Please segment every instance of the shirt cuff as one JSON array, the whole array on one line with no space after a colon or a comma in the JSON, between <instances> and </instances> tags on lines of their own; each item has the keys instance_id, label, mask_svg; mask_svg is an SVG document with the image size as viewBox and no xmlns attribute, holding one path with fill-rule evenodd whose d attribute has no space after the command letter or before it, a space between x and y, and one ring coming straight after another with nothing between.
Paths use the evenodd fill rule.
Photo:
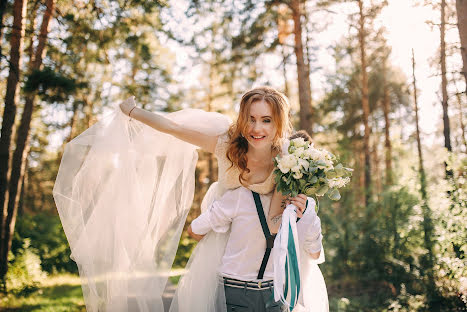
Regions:
<instances>
[{"instance_id":1,"label":"shirt cuff","mask_svg":"<svg viewBox=\"0 0 467 312\"><path fill-rule=\"evenodd\" d=\"M199 235L204 235L208 233L211 229L211 225L209 221L208 211L207 211L192 221L191 226L192 232Z\"/></svg>"},{"instance_id":2,"label":"shirt cuff","mask_svg":"<svg viewBox=\"0 0 467 312\"><path fill-rule=\"evenodd\" d=\"M310 253L315 253L322 250L322 239L323 237L321 233L320 233L318 237L318 238L311 240L305 240L304 243L304 250Z\"/></svg>"}]
</instances>

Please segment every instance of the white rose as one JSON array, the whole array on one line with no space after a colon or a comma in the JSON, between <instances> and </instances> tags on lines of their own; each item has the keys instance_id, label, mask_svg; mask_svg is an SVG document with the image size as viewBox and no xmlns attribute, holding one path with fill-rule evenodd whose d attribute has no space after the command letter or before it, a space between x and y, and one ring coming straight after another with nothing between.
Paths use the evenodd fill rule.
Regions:
<instances>
[{"instance_id":1,"label":"white rose","mask_svg":"<svg viewBox=\"0 0 467 312\"><path fill-rule=\"evenodd\" d=\"M320 151L316 149L312 149L310 152L310 156L312 160L317 161L321 160L322 156Z\"/></svg>"},{"instance_id":2,"label":"white rose","mask_svg":"<svg viewBox=\"0 0 467 312\"><path fill-rule=\"evenodd\" d=\"M305 149L302 147L300 147L296 149L293 153L296 157L302 157L302 156L304 153Z\"/></svg>"},{"instance_id":3,"label":"white rose","mask_svg":"<svg viewBox=\"0 0 467 312\"><path fill-rule=\"evenodd\" d=\"M290 169L297 164L297 161L295 156L293 155L287 155L282 158L281 162L285 168L289 168Z\"/></svg>"},{"instance_id":4,"label":"white rose","mask_svg":"<svg viewBox=\"0 0 467 312\"><path fill-rule=\"evenodd\" d=\"M294 146L298 148L301 147L305 146L307 144L304 138L299 137L297 138L296 138L292 140L291 141L293 145Z\"/></svg>"},{"instance_id":5,"label":"white rose","mask_svg":"<svg viewBox=\"0 0 467 312\"><path fill-rule=\"evenodd\" d=\"M290 168L288 168L284 166L283 165L283 164L279 162L278 165L278 167L282 173L286 173L289 172Z\"/></svg>"},{"instance_id":6,"label":"white rose","mask_svg":"<svg viewBox=\"0 0 467 312\"><path fill-rule=\"evenodd\" d=\"M319 160L326 162L326 160L327 152L324 150L319 150Z\"/></svg>"},{"instance_id":7,"label":"white rose","mask_svg":"<svg viewBox=\"0 0 467 312\"><path fill-rule=\"evenodd\" d=\"M304 159L308 159L312 158L313 149L310 147L306 149L305 149L302 156Z\"/></svg>"}]
</instances>

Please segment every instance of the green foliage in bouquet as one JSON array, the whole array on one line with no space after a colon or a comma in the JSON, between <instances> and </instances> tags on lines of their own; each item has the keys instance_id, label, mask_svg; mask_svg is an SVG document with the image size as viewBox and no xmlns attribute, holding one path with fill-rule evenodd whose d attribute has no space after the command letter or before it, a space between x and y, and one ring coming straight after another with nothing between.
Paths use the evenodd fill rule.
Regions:
<instances>
[{"instance_id":1,"label":"green foliage in bouquet","mask_svg":"<svg viewBox=\"0 0 467 312\"><path fill-rule=\"evenodd\" d=\"M353 169L344 167L338 160L336 156L326 150L314 148L313 144L311 144L300 137L291 140L288 149L288 153L284 155L276 157L274 161L276 166L275 172L275 181L278 189L282 194L294 197L301 193L311 197L323 196L327 195L331 200L338 201L341 197L338 189L345 186L350 180Z\"/></svg>"}]
</instances>

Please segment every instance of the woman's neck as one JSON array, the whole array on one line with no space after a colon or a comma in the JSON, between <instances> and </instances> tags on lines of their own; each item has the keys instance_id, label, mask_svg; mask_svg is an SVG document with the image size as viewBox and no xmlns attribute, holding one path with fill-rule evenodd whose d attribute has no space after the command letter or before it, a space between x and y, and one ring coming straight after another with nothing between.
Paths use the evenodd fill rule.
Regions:
<instances>
[{"instance_id":1,"label":"woman's neck","mask_svg":"<svg viewBox=\"0 0 467 312\"><path fill-rule=\"evenodd\" d=\"M249 147L247 154L248 158L248 159L253 161L256 162L270 162L272 156L271 155L271 147L266 147L261 149Z\"/></svg>"}]
</instances>

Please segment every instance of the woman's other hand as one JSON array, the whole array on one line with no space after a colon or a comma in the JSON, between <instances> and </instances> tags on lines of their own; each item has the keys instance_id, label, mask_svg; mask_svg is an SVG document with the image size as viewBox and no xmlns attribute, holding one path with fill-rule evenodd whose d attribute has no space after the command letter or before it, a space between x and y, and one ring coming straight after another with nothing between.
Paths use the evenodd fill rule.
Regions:
<instances>
[{"instance_id":1,"label":"woman's other hand","mask_svg":"<svg viewBox=\"0 0 467 312\"><path fill-rule=\"evenodd\" d=\"M199 242L205 235L200 235L193 232L192 229L191 224L190 224L187 230L188 233L190 237L194 238L195 240Z\"/></svg>"},{"instance_id":2,"label":"woman's other hand","mask_svg":"<svg viewBox=\"0 0 467 312\"><path fill-rule=\"evenodd\" d=\"M302 218L303 216L303 212L305 211L306 207L307 196L303 194L299 194L298 196L291 198L288 199L288 203L286 204L291 204L295 205L298 209L297 210L297 217Z\"/></svg>"},{"instance_id":3,"label":"woman's other hand","mask_svg":"<svg viewBox=\"0 0 467 312\"><path fill-rule=\"evenodd\" d=\"M134 96L132 96L120 104L119 105L119 106L121 110L125 115L129 115L130 112L136 105L134 98Z\"/></svg>"}]
</instances>

